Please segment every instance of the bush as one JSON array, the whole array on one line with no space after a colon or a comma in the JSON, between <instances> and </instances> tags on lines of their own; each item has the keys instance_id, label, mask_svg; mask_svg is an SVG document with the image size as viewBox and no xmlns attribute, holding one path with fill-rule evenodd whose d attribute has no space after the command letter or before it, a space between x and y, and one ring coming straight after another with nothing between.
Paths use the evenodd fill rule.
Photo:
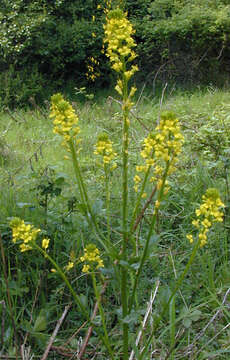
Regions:
<instances>
[{"instance_id":1,"label":"bush","mask_svg":"<svg viewBox=\"0 0 230 360\"><path fill-rule=\"evenodd\" d=\"M8 69L0 73L0 103L1 107L9 107L11 108L27 106L32 98L38 103L44 101L48 93L45 80L43 76L38 72L36 65L29 69L28 67L17 71L12 64ZM30 74L30 76L27 75Z\"/></svg>"},{"instance_id":2,"label":"bush","mask_svg":"<svg viewBox=\"0 0 230 360\"><path fill-rule=\"evenodd\" d=\"M218 6L209 6L209 1L204 1L201 6L195 1L191 2L183 1L176 2L167 0L155 0L150 7L144 22L137 21L138 52L141 54L140 59L141 67L144 68L146 73L152 72L155 73L161 66L167 78L173 78L182 82L207 81L205 82L214 81L218 82L220 74L228 71L229 54L230 16L230 5L224 6L220 1Z\"/></svg>"},{"instance_id":3,"label":"bush","mask_svg":"<svg viewBox=\"0 0 230 360\"><path fill-rule=\"evenodd\" d=\"M68 80L74 81L77 87L90 85L90 77L86 77L90 57L98 60L96 71L100 76L97 81L97 85L104 85L113 81L106 57L101 53L103 26L105 15L103 9L107 3L103 0L96 2L91 0L43 1L34 0L29 3L25 0L4 0L0 13L0 65L6 74L12 73L14 80L18 73L36 73L43 83L52 83L55 90L63 88ZM190 1L186 0L140 0L136 1L128 0L124 4L129 17L136 30L135 39L137 43L137 49L139 66L142 70L139 80L146 80L146 75L153 80L156 76L166 81L171 79L184 83L197 81L221 83L225 73L229 73L230 43L230 6L226 0L209 1L205 0L201 3L197 0ZM4 102L11 106L11 100L8 104L9 96L2 94ZM16 97L22 98L19 85L19 90L14 91ZM32 92L38 93L36 85ZM22 104L29 97L25 95ZM21 104L17 100L14 104ZM31 83L30 78L27 82ZM40 93L38 97L42 98Z\"/></svg>"}]
</instances>

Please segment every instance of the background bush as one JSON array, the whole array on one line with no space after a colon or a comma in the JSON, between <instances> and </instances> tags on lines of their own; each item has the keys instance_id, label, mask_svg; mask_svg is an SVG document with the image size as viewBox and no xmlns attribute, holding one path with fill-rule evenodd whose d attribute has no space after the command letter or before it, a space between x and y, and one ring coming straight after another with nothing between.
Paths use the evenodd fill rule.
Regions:
<instances>
[{"instance_id":1,"label":"background bush","mask_svg":"<svg viewBox=\"0 0 230 360\"><path fill-rule=\"evenodd\" d=\"M99 61L99 71L101 75L95 84L100 87L109 85L112 80L105 56L101 52L102 44L105 1L81 0L50 0L34 1L20 0L3 0L0 9L0 91L1 103L11 107L26 105L31 96L39 102L54 91L64 87L70 82L71 88L89 85L86 79L87 65L91 56ZM205 0L201 2L197 0L128 0L123 2L136 31L135 35L137 43L138 61L140 69L139 80L146 79L151 83L157 79L165 81L175 80L182 84L201 82L223 84L229 71L230 49L230 6L228 0ZM95 21L91 20L95 15Z\"/></svg>"}]
</instances>

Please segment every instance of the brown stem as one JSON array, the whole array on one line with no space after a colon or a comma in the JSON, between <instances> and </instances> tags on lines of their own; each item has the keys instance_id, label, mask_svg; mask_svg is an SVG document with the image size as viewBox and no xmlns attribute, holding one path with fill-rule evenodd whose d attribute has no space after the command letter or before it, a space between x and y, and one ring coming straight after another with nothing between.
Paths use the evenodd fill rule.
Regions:
<instances>
[{"instance_id":1,"label":"brown stem","mask_svg":"<svg viewBox=\"0 0 230 360\"><path fill-rule=\"evenodd\" d=\"M151 202L153 197L154 197L155 194L157 189L157 186L155 186L146 202L137 218L134 225L132 231L133 229L133 233L136 230L140 222L144 216L145 211Z\"/></svg>"},{"instance_id":2,"label":"brown stem","mask_svg":"<svg viewBox=\"0 0 230 360\"><path fill-rule=\"evenodd\" d=\"M91 334L92 334L93 326L90 326L87 333L83 344L79 354L78 355L78 359L82 359L82 357L84 354L90 338ZM91 321L93 321L97 313L98 309L98 300L95 304L93 312L91 319ZM104 283L101 293L101 296L104 293L107 285L107 283Z\"/></svg>"}]
</instances>

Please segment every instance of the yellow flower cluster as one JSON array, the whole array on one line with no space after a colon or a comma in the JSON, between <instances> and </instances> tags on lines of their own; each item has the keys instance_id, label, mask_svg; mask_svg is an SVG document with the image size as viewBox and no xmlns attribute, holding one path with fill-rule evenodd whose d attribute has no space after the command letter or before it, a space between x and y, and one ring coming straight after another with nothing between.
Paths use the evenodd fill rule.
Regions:
<instances>
[{"instance_id":1,"label":"yellow flower cluster","mask_svg":"<svg viewBox=\"0 0 230 360\"><path fill-rule=\"evenodd\" d=\"M181 151L184 139L181 133L179 122L175 115L171 111L162 113L159 125L156 128L154 133L150 133L144 140L144 144L143 149L141 152L141 156L145 159L145 165L139 166L136 167L136 171L140 173L142 172L146 173L150 167L154 168L153 175L150 180L150 182L158 181L157 186L159 190L161 188L162 182L161 178L167 165L168 168L168 175L175 171L175 164ZM141 181L140 175L136 175L134 178L135 185L134 186L135 191L138 191L138 185ZM167 191L168 187L164 190Z\"/></svg>"},{"instance_id":2,"label":"yellow flower cluster","mask_svg":"<svg viewBox=\"0 0 230 360\"><path fill-rule=\"evenodd\" d=\"M87 80L91 80L93 83L96 79L96 78L100 77L100 73L95 69L98 67L99 63L94 57L90 57L87 66L87 71L86 76Z\"/></svg>"},{"instance_id":3,"label":"yellow flower cluster","mask_svg":"<svg viewBox=\"0 0 230 360\"><path fill-rule=\"evenodd\" d=\"M70 261L69 260L68 264L63 268L67 271L71 270L74 266L74 262Z\"/></svg>"},{"instance_id":4,"label":"yellow flower cluster","mask_svg":"<svg viewBox=\"0 0 230 360\"><path fill-rule=\"evenodd\" d=\"M155 159L159 160L163 160L165 162L170 162L171 164L172 159L174 164L177 160L177 158L181 151L182 146L184 139L182 134L181 134L179 122L178 120L172 112L166 112L162 113L159 125L156 128L156 132L145 139L145 145L144 149L141 153L143 158L148 159L154 149L154 155Z\"/></svg>"},{"instance_id":5,"label":"yellow flower cluster","mask_svg":"<svg viewBox=\"0 0 230 360\"><path fill-rule=\"evenodd\" d=\"M127 18L127 13L124 13L121 9L117 8L117 9L109 11L107 15L107 22L104 26L105 36L104 42L108 44L106 54L109 58L112 64L112 67L117 73L124 72L128 80L138 69L134 64L128 72L125 67L126 62L129 62L135 59L136 55L132 48L136 46L135 42L132 36L135 32L131 24Z\"/></svg>"},{"instance_id":6,"label":"yellow flower cluster","mask_svg":"<svg viewBox=\"0 0 230 360\"><path fill-rule=\"evenodd\" d=\"M103 157L103 161L104 165L107 164L111 163L111 162L117 155L117 154L113 149L112 143L109 139L107 134L103 133L104 134L99 135L98 140L96 144L96 149L93 154L100 155ZM115 167L116 169L116 164L114 164L111 169L112 171Z\"/></svg>"},{"instance_id":7,"label":"yellow flower cluster","mask_svg":"<svg viewBox=\"0 0 230 360\"><path fill-rule=\"evenodd\" d=\"M84 254L80 259L81 262L85 262L87 264L84 264L82 271L83 272L87 273L91 271L90 270L98 269L104 267L103 261L100 257L100 253L96 246L93 244L88 244L84 250Z\"/></svg>"},{"instance_id":8,"label":"yellow flower cluster","mask_svg":"<svg viewBox=\"0 0 230 360\"><path fill-rule=\"evenodd\" d=\"M200 244L200 248L207 244L207 234L214 222L223 222L223 213L218 209L221 207L225 207L221 200L217 189L209 188L206 192L202 197L203 201L199 208L196 211L196 219L191 223L200 231L198 236ZM194 239L192 234L189 234L185 237L193 244Z\"/></svg>"},{"instance_id":9,"label":"yellow flower cluster","mask_svg":"<svg viewBox=\"0 0 230 360\"><path fill-rule=\"evenodd\" d=\"M12 229L12 241L15 243L19 241L23 241L20 245L20 251L23 252L27 251L32 249L32 245L35 241L39 232L42 230L34 228L34 226L29 224L25 224L24 220L22 220L18 218L14 218L11 222L10 225ZM49 245L49 239L46 238L42 240L42 248L47 249Z\"/></svg>"},{"instance_id":10,"label":"yellow flower cluster","mask_svg":"<svg viewBox=\"0 0 230 360\"><path fill-rule=\"evenodd\" d=\"M79 127L77 125L78 121L78 117L75 113L73 108L68 101L64 100L63 96L59 93L51 96L51 110L50 117L53 118L54 129L53 132L61 135L64 139L61 145L68 146L68 141L72 138L76 136L80 131Z\"/></svg>"}]
</instances>

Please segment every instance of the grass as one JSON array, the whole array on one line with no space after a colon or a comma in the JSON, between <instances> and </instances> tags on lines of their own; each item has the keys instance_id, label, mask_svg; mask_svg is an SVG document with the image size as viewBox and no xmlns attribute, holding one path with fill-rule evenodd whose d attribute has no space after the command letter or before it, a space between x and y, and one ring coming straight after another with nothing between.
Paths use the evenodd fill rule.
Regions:
<instances>
[{"instance_id":1,"label":"grass","mask_svg":"<svg viewBox=\"0 0 230 360\"><path fill-rule=\"evenodd\" d=\"M183 270L192 248L185 236L190 232L194 211L200 203L205 190L210 187L217 187L226 206L224 224L217 225L210 235L208 245L200 251L191 268L190 272L170 306L170 311L164 315L152 341L147 359L229 359L230 348L228 327L230 314L227 304L230 285L228 236L229 230L229 138L229 91L210 88L198 89L190 92L166 89L163 100L146 91L139 97L133 110L130 147L130 200L134 197L132 188L135 166L140 160L142 140L157 125L160 109L173 110L180 120L185 138L184 150L175 174L170 178L171 190L160 211L156 231L161 234L159 239L153 238L149 258L142 277L137 300L139 311L129 322L134 342L138 331L137 325L143 319L150 292L156 290L156 283L160 281L151 312L151 320L147 326L148 331L142 335L142 343L148 342L148 335L161 309L167 303L176 279ZM72 301L68 291L58 277L51 273L47 261L33 253L21 254L12 243L9 222L10 218L18 216L41 228L45 236L49 236L53 242L51 250L60 265L65 265L71 256L78 258L82 253L86 238L93 241L94 237L83 217L83 212L76 188L71 162L63 159L65 152L61 146L59 137L52 132L52 125L47 109L38 109L1 113L0 132L0 183L0 229L4 245L12 310L16 328L18 345L24 342L26 346L31 346L31 352L40 359L55 327L64 310L65 305ZM121 141L121 121L119 105L115 100L104 95L96 101L74 102L78 114L82 140L79 158L85 180L88 187L91 201L103 227L106 221L105 216L102 171L95 161L93 153L97 137L103 131L110 135L118 152ZM65 358L65 354L74 354L80 347L80 341L88 329L74 305L70 307L65 320L56 336L54 346L49 356L59 359ZM11 318L5 278L1 275L0 308L3 324L1 355L16 356L14 327ZM108 286L103 299L107 320L111 325L110 330L117 342L118 349L120 334L118 325L119 313L118 294L114 293L112 281ZM113 178L112 209L113 239L119 239L121 226L120 211L121 166L118 162L118 168ZM79 262L70 274L71 283L78 288L82 301L92 310L94 306L93 290L90 280L81 274L81 266ZM84 359L106 359L104 346L98 344L97 334L92 332ZM137 238L139 250L143 248L149 220L148 212L142 224L142 231ZM7 306L4 315L4 302Z\"/></svg>"}]
</instances>

